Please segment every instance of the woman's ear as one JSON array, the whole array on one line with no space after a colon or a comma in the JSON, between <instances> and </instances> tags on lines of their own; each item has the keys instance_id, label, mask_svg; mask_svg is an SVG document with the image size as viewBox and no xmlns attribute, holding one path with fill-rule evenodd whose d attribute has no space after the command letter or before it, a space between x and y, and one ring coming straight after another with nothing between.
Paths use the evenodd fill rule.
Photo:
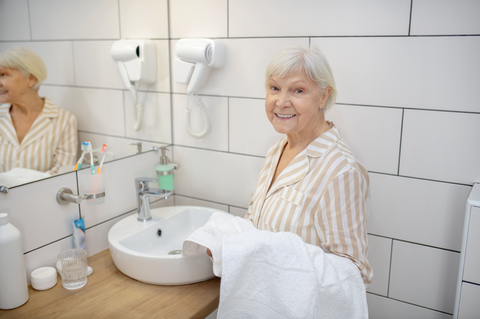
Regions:
<instances>
[{"instance_id":1,"label":"woman's ear","mask_svg":"<svg viewBox=\"0 0 480 319\"><path fill-rule=\"evenodd\" d=\"M31 89L34 86L37 80L37 78L32 74L30 74L28 80L28 85Z\"/></svg>"},{"instance_id":2,"label":"woman's ear","mask_svg":"<svg viewBox=\"0 0 480 319\"><path fill-rule=\"evenodd\" d=\"M324 91L322 95L320 105L319 107L322 111L325 106L329 96L330 96L331 92L332 92L332 88L331 87L327 87Z\"/></svg>"}]
</instances>

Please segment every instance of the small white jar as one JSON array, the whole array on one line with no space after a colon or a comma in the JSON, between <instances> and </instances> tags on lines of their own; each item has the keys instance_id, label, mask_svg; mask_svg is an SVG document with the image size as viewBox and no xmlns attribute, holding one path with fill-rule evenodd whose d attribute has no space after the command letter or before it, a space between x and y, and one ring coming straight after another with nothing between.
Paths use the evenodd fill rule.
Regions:
<instances>
[{"instance_id":1,"label":"small white jar","mask_svg":"<svg viewBox=\"0 0 480 319\"><path fill-rule=\"evenodd\" d=\"M36 290L46 290L51 288L55 286L57 282L57 271L52 267L42 267L35 270L31 273L31 283L32 287Z\"/></svg>"}]
</instances>

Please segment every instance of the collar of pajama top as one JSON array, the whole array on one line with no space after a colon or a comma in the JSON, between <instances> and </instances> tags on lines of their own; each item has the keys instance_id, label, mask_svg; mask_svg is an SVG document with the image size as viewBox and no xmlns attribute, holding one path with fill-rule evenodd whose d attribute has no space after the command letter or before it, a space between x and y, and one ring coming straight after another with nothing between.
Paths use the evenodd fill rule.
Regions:
<instances>
[{"instance_id":1,"label":"collar of pajama top","mask_svg":"<svg viewBox=\"0 0 480 319\"><path fill-rule=\"evenodd\" d=\"M19 152L30 144L43 137L49 130L53 129L53 124L52 120L59 116L59 109L54 105L52 101L45 97L45 103L43 109L34 122L20 145L18 140L14 126L10 114L10 110L11 104L6 104L0 105L0 134L4 136L13 147Z\"/></svg>"}]
</instances>

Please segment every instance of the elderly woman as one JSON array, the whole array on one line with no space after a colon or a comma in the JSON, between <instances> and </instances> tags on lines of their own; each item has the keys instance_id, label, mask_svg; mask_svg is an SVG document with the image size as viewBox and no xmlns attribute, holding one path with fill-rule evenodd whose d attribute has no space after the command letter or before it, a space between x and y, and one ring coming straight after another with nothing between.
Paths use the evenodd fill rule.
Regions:
<instances>
[{"instance_id":1,"label":"elderly woman","mask_svg":"<svg viewBox=\"0 0 480 319\"><path fill-rule=\"evenodd\" d=\"M57 107L51 100L39 96L38 89L48 74L44 63L40 57L30 49L22 47L15 47L0 53L0 115L0 173L5 172L17 167L30 169L51 174L56 174L61 166L75 164L77 143L76 120L72 114Z\"/></svg>"},{"instance_id":2,"label":"elderly woman","mask_svg":"<svg viewBox=\"0 0 480 319\"><path fill-rule=\"evenodd\" d=\"M320 246L323 250L349 259L358 267L366 287L370 285L373 273L367 259L367 233L366 229L367 203L369 196L369 178L366 170L356 158L352 151L341 137L338 129L325 119L325 113L335 104L336 90L333 75L326 59L318 49L294 46L281 50L269 64L266 71L266 93L265 108L267 116L276 131L286 136L274 144L269 150L246 216L258 229L279 232L293 232L302 238L306 243Z\"/></svg>"}]
</instances>

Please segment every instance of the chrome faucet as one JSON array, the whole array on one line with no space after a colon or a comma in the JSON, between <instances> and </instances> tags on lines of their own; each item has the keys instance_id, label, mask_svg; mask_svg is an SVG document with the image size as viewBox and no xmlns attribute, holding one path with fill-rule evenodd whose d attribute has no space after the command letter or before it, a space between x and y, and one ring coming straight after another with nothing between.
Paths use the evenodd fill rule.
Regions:
<instances>
[{"instance_id":1,"label":"chrome faucet","mask_svg":"<svg viewBox=\"0 0 480 319\"><path fill-rule=\"evenodd\" d=\"M144 177L140 177L135 179L135 184L137 200L137 204L138 220L144 222L151 220L150 205L150 197L160 197L166 200L173 192L155 188L149 188L148 183L151 182L156 182L159 180L155 178Z\"/></svg>"}]
</instances>

